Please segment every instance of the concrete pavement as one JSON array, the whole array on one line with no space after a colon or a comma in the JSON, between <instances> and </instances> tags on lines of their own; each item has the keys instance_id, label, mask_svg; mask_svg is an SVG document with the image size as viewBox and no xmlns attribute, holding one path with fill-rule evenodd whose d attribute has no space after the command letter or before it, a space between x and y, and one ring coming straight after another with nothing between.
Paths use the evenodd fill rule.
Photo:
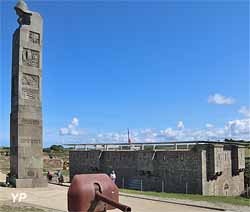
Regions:
<instances>
[{"instance_id":1,"label":"concrete pavement","mask_svg":"<svg viewBox=\"0 0 250 212\"><path fill-rule=\"evenodd\" d=\"M49 208L48 212L49 211L67 211L67 195L68 187L64 186L60 186L52 184L49 184L47 188L16 188L0 187L0 203L7 202L11 204L17 204L13 202L13 195L24 193L27 195L27 198L23 200L23 204L24 203L30 204L39 208ZM189 206L177 204L174 204L167 202L144 199L142 198L150 198L141 196L143 195L138 195L134 197L126 194L120 195L120 202L127 205L131 207L133 212L153 212L151 211L160 212L168 212L166 211L175 212L218 212L218 210L207 209L203 208ZM0 182L5 181L5 175L0 173ZM114 212L118 212L120 210L113 210Z\"/></svg>"},{"instance_id":2,"label":"concrete pavement","mask_svg":"<svg viewBox=\"0 0 250 212\"><path fill-rule=\"evenodd\" d=\"M26 203L39 206L40 207L44 207L62 211L67 211L67 192L68 188L63 186L53 185L49 184L48 188L28 188L24 189L18 188L19 189L13 188L0 187L0 202L6 202L4 201L12 202L12 195L23 193L27 194L27 198L23 200L23 203ZM120 203L126 204L130 206L134 212L150 212L154 211L161 212L165 212L169 211L174 212L215 212L215 210L211 210L186 206L172 204L159 202L155 201L145 200L128 197L120 196ZM114 212L118 212L120 210L113 210ZM14 204L16 203L11 203Z\"/></svg>"}]
</instances>

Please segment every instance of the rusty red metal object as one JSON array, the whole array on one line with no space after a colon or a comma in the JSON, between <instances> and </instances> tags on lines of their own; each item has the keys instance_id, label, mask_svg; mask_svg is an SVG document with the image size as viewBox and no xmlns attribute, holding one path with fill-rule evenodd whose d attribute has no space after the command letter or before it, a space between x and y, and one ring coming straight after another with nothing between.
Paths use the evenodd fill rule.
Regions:
<instances>
[{"instance_id":1,"label":"rusty red metal object","mask_svg":"<svg viewBox=\"0 0 250 212\"><path fill-rule=\"evenodd\" d=\"M117 208L125 212L130 212L131 208L127 206L123 205L119 203L119 192L117 187L112 181L108 175L104 174L83 174L79 175L75 175L68 191L68 212L102 212L107 210L111 210Z\"/></svg>"},{"instance_id":2,"label":"rusty red metal object","mask_svg":"<svg viewBox=\"0 0 250 212\"><path fill-rule=\"evenodd\" d=\"M122 211L126 212L130 212L131 210L131 208L130 207L114 201L113 200L106 197L99 192L96 192L96 199L107 203L108 204L114 206L116 208L120 209Z\"/></svg>"}]
</instances>

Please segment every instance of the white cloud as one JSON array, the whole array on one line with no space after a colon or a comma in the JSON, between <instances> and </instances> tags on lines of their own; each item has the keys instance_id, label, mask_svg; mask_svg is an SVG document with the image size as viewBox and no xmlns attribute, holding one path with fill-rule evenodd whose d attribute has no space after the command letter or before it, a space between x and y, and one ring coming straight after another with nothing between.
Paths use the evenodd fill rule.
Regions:
<instances>
[{"instance_id":1,"label":"white cloud","mask_svg":"<svg viewBox=\"0 0 250 212\"><path fill-rule=\"evenodd\" d=\"M218 93L217 93L213 95L210 95L208 98L208 103L217 104L223 105L227 105L234 104L235 103L235 99L234 99L231 97L226 97Z\"/></svg>"},{"instance_id":2,"label":"white cloud","mask_svg":"<svg viewBox=\"0 0 250 212\"><path fill-rule=\"evenodd\" d=\"M225 129L225 130L229 136L234 137L240 137L240 139L250 139L250 119L243 119L239 120L236 120L230 121L226 124Z\"/></svg>"},{"instance_id":3,"label":"white cloud","mask_svg":"<svg viewBox=\"0 0 250 212\"><path fill-rule=\"evenodd\" d=\"M184 123L181 121L179 121L177 125L177 129L182 130L184 129Z\"/></svg>"},{"instance_id":4,"label":"white cloud","mask_svg":"<svg viewBox=\"0 0 250 212\"><path fill-rule=\"evenodd\" d=\"M178 136L179 132L179 131L171 129L173 128L168 128L164 130L161 130L160 133L160 137L166 137L164 138L174 139Z\"/></svg>"},{"instance_id":5,"label":"white cloud","mask_svg":"<svg viewBox=\"0 0 250 212\"><path fill-rule=\"evenodd\" d=\"M79 126L79 122L78 118L74 117L71 122L68 126L69 127L64 128L60 128L59 133L61 135L77 136L81 134L80 133L79 129L77 129L78 124Z\"/></svg>"},{"instance_id":6,"label":"white cloud","mask_svg":"<svg viewBox=\"0 0 250 212\"><path fill-rule=\"evenodd\" d=\"M128 141L127 134L127 133L123 132L125 133L110 132L106 132L108 133L100 133L95 136L95 139L96 143L115 143L126 142Z\"/></svg>"},{"instance_id":7,"label":"white cloud","mask_svg":"<svg viewBox=\"0 0 250 212\"><path fill-rule=\"evenodd\" d=\"M208 123L206 124L206 128L213 128L214 126L212 124Z\"/></svg>"},{"instance_id":8,"label":"white cloud","mask_svg":"<svg viewBox=\"0 0 250 212\"><path fill-rule=\"evenodd\" d=\"M242 106L239 110L238 112L247 117L250 117L250 108L245 107L247 106Z\"/></svg>"},{"instance_id":9,"label":"white cloud","mask_svg":"<svg viewBox=\"0 0 250 212\"><path fill-rule=\"evenodd\" d=\"M72 120L72 125L77 126L79 125L79 121L78 118L74 117Z\"/></svg>"},{"instance_id":10,"label":"white cloud","mask_svg":"<svg viewBox=\"0 0 250 212\"><path fill-rule=\"evenodd\" d=\"M217 127L209 123L206 124L206 127L199 129L189 129L184 127L184 123L180 120L177 124L177 128L173 128L169 127L165 129L160 130L150 128L142 129L130 129L130 137L132 142L155 142L178 141L201 141L214 140L212 141L228 139L232 138L236 140L250 140L250 119L248 118L246 119L242 119L232 120L225 123L224 126ZM77 138L77 142L88 143L128 143L127 129L122 132L104 132L89 134L84 131L84 133L80 131L77 127L79 124L79 120L74 117L68 126L60 129L60 135L67 135L73 137L66 137L74 139Z\"/></svg>"},{"instance_id":11,"label":"white cloud","mask_svg":"<svg viewBox=\"0 0 250 212\"><path fill-rule=\"evenodd\" d=\"M150 129L150 128L139 130L140 131L135 130L131 131L131 138L132 142L148 142L181 141L204 141L211 140L215 141L219 140L223 140L227 138L230 138L238 140L250 140L250 119L243 119L239 120L234 120L227 122L224 126L220 127L216 127L211 124L206 124L206 128L200 129L190 129L182 128L182 123L179 128L175 129L171 128L171 127L161 130ZM127 142L127 136L126 132L122 133L106 133L100 134L95 137L97 142L103 141L101 142Z\"/></svg>"},{"instance_id":12,"label":"white cloud","mask_svg":"<svg viewBox=\"0 0 250 212\"><path fill-rule=\"evenodd\" d=\"M69 129L67 128L60 128L59 132L60 130L60 135L67 135L69 133Z\"/></svg>"}]
</instances>

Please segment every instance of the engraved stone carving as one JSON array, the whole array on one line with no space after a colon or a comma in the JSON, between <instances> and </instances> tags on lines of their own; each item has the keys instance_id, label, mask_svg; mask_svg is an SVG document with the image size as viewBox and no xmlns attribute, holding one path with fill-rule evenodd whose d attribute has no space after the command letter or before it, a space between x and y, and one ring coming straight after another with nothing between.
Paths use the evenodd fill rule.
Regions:
<instances>
[{"instance_id":1,"label":"engraved stone carving","mask_svg":"<svg viewBox=\"0 0 250 212\"><path fill-rule=\"evenodd\" d=\"M23 88L22 91L23 91L22 94L24 99L33 100L37 100L41 99L39 97L39 92L38 90L30 89Z\"/></svg>"},{"instance_id":2,"label":"engraved stone carving","mask_svg":"<svg viewBox=\"0 0 250 212\"><path fill-rule=\"evenodd\" d=\"M41 142L41 140L37 139L32 139L26 138L28 139L21 139L21 143L34 144L40 144Z\"/></svg>"},{"instance_id":3,"label":"engraved stone carving","mask_svg":"<svg viewBox=\"0 0 250 212\"><path fill-rule=\"evenodd\" d=\"M34 50L26 48L23 48L22 58L23 62L24 65L29 66L35 67L39 68L40 55L39 51Z\"/></svg>"},{"instance_id":4,"label":"engraved stone carving","mask_svg":"<svg viewBox=\"0 0 250 212\"><path fill-rule=\"evenodd\" d=\"M40 123L40 121L35 119L27 119L23 118L22 120L22 124L33 125L39 125Z\"/></svg>"},{"instance_id":5,"label":"engraved stone carving","mask_svg":"<svg viewBox=\"0 0 250 212\"><path fill-rule=\"evenodd\" d=\"M35 44L40 44L40 34L32 31L30 31L29 34L29 41L30 41Z\"/></svg>"},{"instance_id":6,"label":"engraved stone carving","mask_svg":"<svg viewBox=\"0 0 250 212\"><path fill-rule=\"evenodd\" d=\"M39 77L36 75L27 74L23 74L22 83L23 87L28 88L35 89L39 89Z\"/></svg>"},{"instance_id":7,"label":"engraved stone carving","mask_svg":"<svg viewBox=\"0 0 250 212\"><path fill-rule=\"evenodd\" d=\"M28 172L28 176L34 176L35 174L33 170L29 170Z\"/></svg>"}]
</instances>

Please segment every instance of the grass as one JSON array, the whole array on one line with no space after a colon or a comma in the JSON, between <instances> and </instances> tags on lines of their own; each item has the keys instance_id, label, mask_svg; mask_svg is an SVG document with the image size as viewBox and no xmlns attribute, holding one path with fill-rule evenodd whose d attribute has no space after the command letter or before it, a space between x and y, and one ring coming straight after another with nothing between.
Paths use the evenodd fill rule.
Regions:
<instances>
[{"instance_id":1,"label":"grass","mask_svg":"<svg viewBox=\"0 0 250 212\"><path fill-rule=\"evenodd\" d=\"M126 189L120 189L120 191L125 193L132 194L144 195L163 198L182 199L185 200L202 201L205 201L215 203L224 203L236 205L246 206L250 206L250 199L249 199L242 197L235 197L215 196L208 196L189 194L185 194L171 193L151 192L143 192L134 190Z\"/></svg>"}]
</instances>

